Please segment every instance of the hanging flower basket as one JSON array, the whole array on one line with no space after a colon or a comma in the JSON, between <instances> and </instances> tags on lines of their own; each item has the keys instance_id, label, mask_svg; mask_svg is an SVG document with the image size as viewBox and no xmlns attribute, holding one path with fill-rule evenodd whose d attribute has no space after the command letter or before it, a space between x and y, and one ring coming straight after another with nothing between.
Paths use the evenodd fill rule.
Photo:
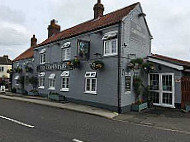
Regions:
<instances>
[{"instance_id":1,"label":"hanging flower basket","mask_svg":"<svg viewBox=\"0 0 190 142\"><path fill-rule=\"evenodd\" d=\"M90 68L94 70L99 70L103 68L104 67L104 63L101 61L94 61L94 62L90 64Z\"/></svg>"},{"instance_id":2,"label":"hanging flower basket","mask_svg":"<svg viewBox=\"0 0 190 142\"><path fill-rule=\"evenodd\" d=\"M76 58L72 60L67 62L67 68L72 68L73 69L81 67L80 66L80 60L77 58Z\"/></svg>"}]
</instances>

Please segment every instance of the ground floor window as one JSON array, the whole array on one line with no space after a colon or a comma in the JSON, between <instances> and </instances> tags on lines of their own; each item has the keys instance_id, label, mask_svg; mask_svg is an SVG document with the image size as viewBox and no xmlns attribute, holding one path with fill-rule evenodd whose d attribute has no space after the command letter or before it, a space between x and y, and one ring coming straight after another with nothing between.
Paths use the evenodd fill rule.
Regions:
<instances>
[{"instance_id":1,"label":"ground floor window","mask_svg":"<svg viewBox=\"0 0 190 142\"><path fill-rule=\"evenodd\" d=\"M96 94L97 92L97 83L96 72L87 72L85 75L85 93L87 93Z\"/></svg>"},{"instance_id":2,"label":"ground floor window","mask_svg":"<svg viewBox=\"0 0 190 142\"><path fill-rule=\"evenodd\" d=\"M70 79L69 75L70 77L69 71L64 71L61 75L61 90L59 91L69 91L69 86Z\"/></svg>"},{"instance_id":3,"label":"ground floor window","mask_svg":"<svg viewBox=\"0 0 190 142\"><path fill-rule=\"evenodd\" d=\"M39 75L39 88L44 89L45 83L45 72L41 72Z\"/></svg>"},{"instance_id":4,"label":"ground floor window","mask_svg":"<svg viewBox=\"0 0 190 142\"><path fill-rule=\"evenodd\" d=\"M157 105L172 107L174 107L174 94L175 90L174 89L174 74L172 73L155 73L153 74L149 74L149 81L151 96L154 104Z\"/></svg>"},{"instance_id":5,"label":"ground floor window","mask_svg":"<svg viewBox=\"0 0 190 142\"><path fill-rule=\"evenodd\" d=\"M49 90L55 90L55 74L50 74L49 79Z\"/></svg>"},{"instance_id":6,"label":"ground floor window","mask_svg":"<svg viewBox=\"0 0 190 142\"><path fill-rule=\"evenodd\" d=\"M18 75L14 78L15 80L15 85L19 85L20 84L19 81L19 75Z\"/></svg>"}]
</instances>

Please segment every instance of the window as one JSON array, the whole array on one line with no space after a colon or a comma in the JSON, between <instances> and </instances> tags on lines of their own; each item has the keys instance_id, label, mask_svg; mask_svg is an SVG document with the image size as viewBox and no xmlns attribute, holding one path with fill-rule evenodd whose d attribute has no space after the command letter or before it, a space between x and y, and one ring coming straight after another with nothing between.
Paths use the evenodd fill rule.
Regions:
<instances>
[{"instance_id":1,"label":"window","mask_svg":"<svg viewBox=\"0 0 190 142\"><path fill-rule=\"evenodd\" d=\"M14 78L15 80L15 85L19 85L20 84L19 81L19 75L18 75Z\"/></svg>"},{"instance_id":2,"label":"window","mask_svg":"<svg viewBox=\"0 0 190 142\"><path fill-rule=\"evenodd\" d=\"M117 39L110 39L112 40L108 40L104 41L104 56L117 55L117 47L118 47L117 43Z\"/></svg>"},{"instance_id":3,"label":"window","mask_svg":"<svg viewBox=\"0 0 190 142\"><path fill-rule=\"evenodd\" d=\"M85 93L87 93L96 94L97 92L97 82L96 73L94 72L87 72L85 75L86 79L85 80Z\"/></svg>"},{"instance_id":4,"label":"window","mask_svg":"<svg viewBox=\"0 0 190 142\"><path fill-rule=\"evenodd\" d=\"M44 89L45 83L45 72L43 72L39 74L39 88Z\"/></svg>"},{"instance_id":5,"label":"window","mask_svg":"<svg viewBox=\"0 0 190 142\"><path fill-rule=\"evenodd\" d=\"M0 72L4 72L4 67L0 67Z\"/></svg>"},{"instance_id":6,"label":"window","mask_svg":"<svg viewBox=\"0 0 190 142\"><path fill-rule=\"evenodd\" d=\"M49 79L49 90L55 90L55 74L50 74Z\"/></svg>"},{"instance_id":7,"label":"window","mask_svg":"<svg viewBox=\"0 0 190 142\"><path fill-rule=\"evenodd\" d=\"M69 71L64 71L61 75L61 90L59 91L69 91L69 79L70 81L69 75Z\"/></svg>"},{"instance_id":8,"label":"window","mask_svg":"<svg viewBox=\"0 0 190 142\"><path fill-rule=\"evenodd\" d=\"M131 90L131 75L125 75L125 92L130 92Z\"/></svg>"},{"instance_id":9,"label":"window","mask_svg":"<svg viewBox=\"0 0 190 142\"><path fill-rule=\"evenodd\" d=\"M65 60L70 60L70 48L63 48L62 51L62 58L63 62Z\"/></svg>"},{"instance_id":10,"label":"window","mask_svg":"<svg viewBox=\"0 0 190 142\"><path fill-rule=\"evenodd\" d=\"M43 49L39 52L40 54L40 64L45 64L46 60L46 52L45 54L46 50L47 49Z\"/></svg>"},{"instance_id":11,"label":"window","mask_svg":"<svg viewBox=\"0 0 190 142\"><path fill-rule=\"evenodd\" d=\"M88 60L90 55L90 42L88 41L79 40L78 43L78 55L79 59Z\"/></svg>"}]
</instances>

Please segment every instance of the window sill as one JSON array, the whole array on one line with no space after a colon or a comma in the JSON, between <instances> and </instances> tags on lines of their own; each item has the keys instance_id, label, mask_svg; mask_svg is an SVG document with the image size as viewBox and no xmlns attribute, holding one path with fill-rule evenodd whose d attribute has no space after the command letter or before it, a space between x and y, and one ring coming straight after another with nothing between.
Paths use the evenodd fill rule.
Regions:
<instances>
[{"instance_id":1,"label":"window sill","mask_svg":"<svg viewBox=\"0 0 190 142\"><path fill-rule=\"evenodd\" d=\"M126 91L125 93L126 95L131 94L131 91Z\"/></svg>"},{"instance_id":2,"label":"window sill","mask_svg":"<svg viewBox=\"0 0 190 142\"><path fill-rule=\"evenodd\" d=\"M45 63L40 63L40 65L44 65L46 63L44 62Z\"/></svg>"},{"instance_id":3,"label":"window sill","mask_svg":"<svg viewBox=\"0 0 190 142\"><path fill-rule=\"evenodd\" d=\"M69 88L63 88L65 89L60 89L61 92L68 92L69 90Z\"/></svg>"},{"instance_id":4,"label":"window sill","mask_svg":"<svg viewBox=\"0 0 190 142\"><path fill-rule=\"evenodd\" d=\"M117 54L111 54L105 55L104 53L103 57L107 57L116 56L119 54L115 53Z\"/></svg>"},{"instance_id":5,"label":"window sill","mask_svg":"<svg viewBox=\"0 0 190 142\"><path fill-rule=\"evenodd\" d=\"M88 94L97 95L97 92L86 91L83 93Z\"/></svg>"},{"instance_id":6,"label":"window sill","mask_svg":"<svg viewBox=\"0 0 190 142\"><path fill-rule=\"evenodd\" d=\"M41 89L44 89L46 87L43 86L41 86L37 88Z\"/></svg>"},{"instance_id":7,"label":"window sill","mask_svg":"<svg viewBox=\"0 0 190 142\"><path fill-rule=\"evenodd\" d=\"M55 88L54 87L50 87L50 88L47 89L49 90L55 90Z\"/></svg>"}]
</instances>

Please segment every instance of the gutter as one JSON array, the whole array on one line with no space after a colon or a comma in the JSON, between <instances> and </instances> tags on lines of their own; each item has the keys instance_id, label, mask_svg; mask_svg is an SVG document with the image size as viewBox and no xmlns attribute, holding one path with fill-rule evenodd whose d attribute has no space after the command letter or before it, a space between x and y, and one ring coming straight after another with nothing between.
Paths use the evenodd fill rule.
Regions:
<instances>
[{"instance_id":1,"label":"gutter","mask_svg":"<svg viewBox=\"0 0 190 142\"><path fill-rule=\"evenodd\" d=\"M120 80L121 74L121 23L120 21L118 28L118 113L121 113L121 96L120 85L121 87L120 83L121 79Z\"/></svg>"}]
</instances>

